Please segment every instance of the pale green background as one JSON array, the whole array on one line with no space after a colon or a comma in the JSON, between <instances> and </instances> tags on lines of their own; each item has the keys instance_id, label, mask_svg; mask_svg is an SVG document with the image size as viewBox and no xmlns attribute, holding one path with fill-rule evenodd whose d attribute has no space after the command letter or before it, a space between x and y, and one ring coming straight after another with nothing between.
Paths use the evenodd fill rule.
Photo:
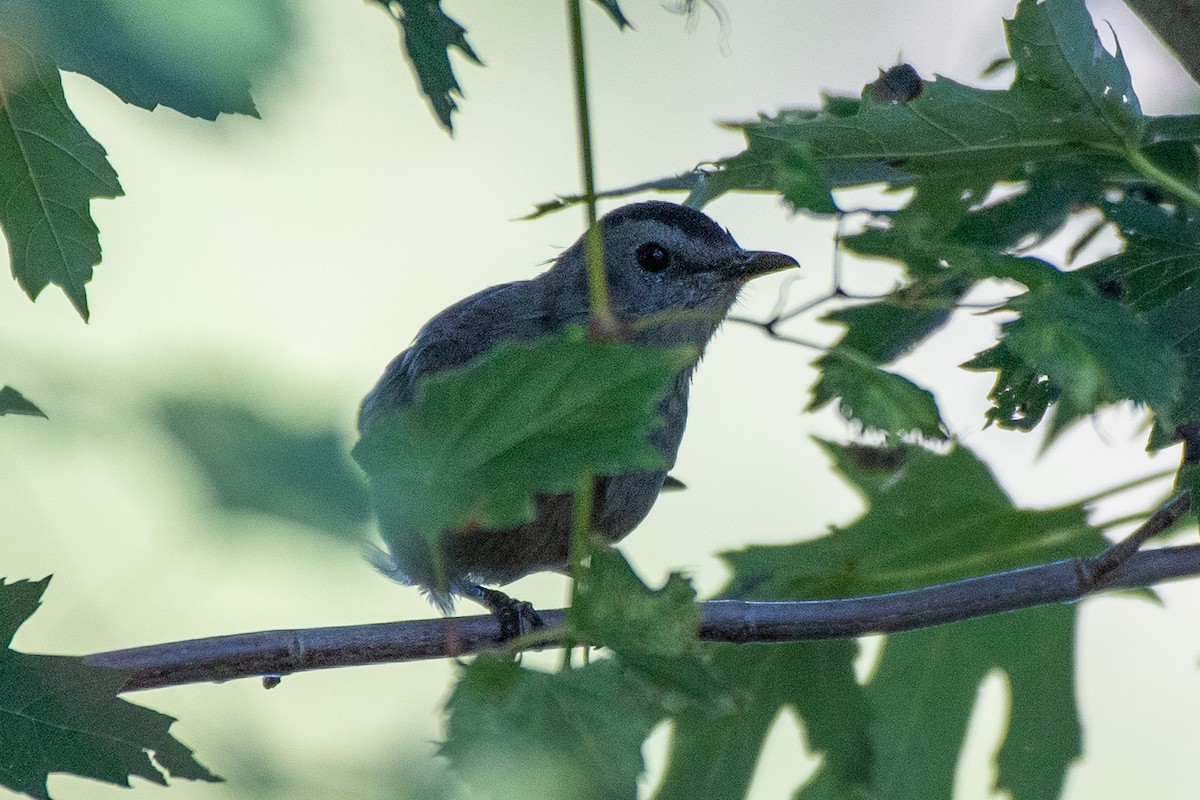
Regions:
<instances>
[{"instance_id":1,"label":"pale green background","mask_svg":"<svg viewBox=\"0 0 1200 800\"><path fill-rule=\"evenodd\" d=\"M214 512L190 465L146 418L151 398L163 390L235 398L303 422L336 418L350 438L357 401L425 319L455 300L488 284L533 275L582 229L578 211L517 223L534 203L579 188L565 19L558 3L450 3L488 67L456 61L467 95L454 140L436 127L399 52L395 27L378 9L353 0L303 4L301 40L289 67L255 94L263 119L223 118L214 124L126 106L86 78L67 76L67 95L78 116L107 149L129 196L92 204L105 254L89 290L93 319L86 327L53 287L34 305L12 284L0 287L0 382L18 386L53 418L0 420L0 573L14 579L55 574L43 607L16 637L19 649L71 654L231 632L427 617L432 611L416 593L375 576L356 550L266 519ZM1014 2L729 3L726 30L703 8L690 24L652 2L624 1L637 30L621 34L587 3L599 182L607 188L672 173L739 149L740 138L711 124L789 105L812 105L821 91L853 92L897 59L968 82L1004 49L1000 19ZM802 417L814 354L731 324L716 338L697 376L691 420L676 472L691 488L665 497L623 549L651 583L678 568L711 593L726 577L714 553L753 542L785 542L855 518L861 503L835 478L809 436L847 438L848 430L831 411ZM268 694L254 680L147 692L130 698L181 718L174 730L227 784L135 785L139 795L216 798L398 797L423 779L454 666L431 662L299 675ZM1165 607L1119 597L1090 601L1082 614L1079 668L1087 754L1068 779L1068 798L1192 797L1200 780L1197 583L1164 587ZM980 429L988 376L947 371L987 345L999 318L965 316L900 368L936 390L953 431L996 468L1004 485L1025 504L1055 504L1172 464L1178 453L1146 458L1143 417L1126 408L1080 424L1036 462L1038 437ZM805 266L791 296L819 295L830 283L833 225L793 216L771 197L722 198L709 211L746 246L793 252ZM1117 31L1147 111L1195 111L1194 87L1121 3L1103 1L1091 9ZM987 681L958 780L961 798L987 798L1006 696L999 677ZM796 755L804 733L786 716L777 724L753 787L755 798L786 797L818 762ZM514 593L546 608L563 603L566 581L542 575L514 585ZM885 290L896 270L845 259L846 283L857 292ZM56 798L128 797L127 791L67 776L50 782ZM786 278L772 276L747 291L743 312L766 314ZM1104 506L1096 518L1114 518L1153 501L1153 490ZM662 729L648 747L652 782L662 769ZM829 342L837 331L807 320L797 334Z\"/></svg>"}]
</instances>

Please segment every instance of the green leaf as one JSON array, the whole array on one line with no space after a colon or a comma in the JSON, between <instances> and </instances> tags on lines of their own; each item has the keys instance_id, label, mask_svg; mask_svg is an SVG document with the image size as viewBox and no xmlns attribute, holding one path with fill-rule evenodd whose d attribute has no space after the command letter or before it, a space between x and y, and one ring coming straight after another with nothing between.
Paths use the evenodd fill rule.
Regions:
<instances>
[{"instance_id":1,"label":"green leaf","mask_svg":"<svg viewBox=\"0 0 1200 800\"><path fill-rule=\"evenodd\" d=\"M838 344L815 363L822 373L812 391L812 396L806 411L814 411L840 397L838 407L841 414L867 431L881 432L894 436L917 434L927 439L945 441L948 435L932 394L903 377L878 367L856 352Z\"/></svg>"},{"instance_id":2,"label":"green leaf","mask_svg":"<svg viewBox=\"0 0 1200 800\"><path fill-rule=\"evenodd\" d=\"M1196 297L1200 289L1190 286L1148 314L1147 319L1149 325L1155 332L1173 343L1182 358L1182 385L1177 399L1173 402L1155 406L1155 425L1150 441L1151 448L1167 447L1180 439L1188 439L1187 431L1200 431L1200 304Z\"/></svg>"},{"instance_id":3,"label":"green leaf","mask_svg":"<svg viewBox=\"0 0 1200 800\"><path fill-rule=\"evenodd\" d=\"M842 241L845 246L857 254L902 262L913 278L930 280L935 284L958 281L964 294L977 279L992 278L1016 280L1033 289L1048 284L1074 280L1039 258L1017 256L1010 253L1020 240L1038 238L1040 225L1025 218L1004 223L996 217L1003 213L1005 203L988 206L974 206L972 201L987 194L987 187L975 186L973 180L966 188L947 183L921 186L911 204L896 212L881 216L880 223ZM1059 196L1063 216L1076 199L1073 195ZM1038 214L1055 213L1044 207L1038 209ZM1025 195L1034 190L1032 182L1027 185Z\"/></svg>"},{"instance_id":4,"label":"green leaf","mask_svg":"<svg viewBox=\"0 0 1200 800\"><path fill-rule=\"evenodd\" d=\"M791 545L755 546L722 555L736 573L729 594L759 598L809 599L885 593L951 581L1103 549L1107 540L1087 523L1083 509L1075 505L1049 510L1016 509L984 463L960 445L941 456L916 445L897 444L883 448L822 442L838 470L868 503L868 512L852 524L820 538Z\"/></svg>"},{"instance_id":5,"label":"green leaf","mask_svg":"<svg viewBox=\"0 0 1200 800\"><path fill-rule=\"evenodd\" d=\"M1021 318L1002 327L1004 353L1023 365L1015 375L1000 370L996 386L1027 385L1030 375L1045 376L1060 392L1048 436L1048 443L1070 423L1108 404L1129 400L1154 406L1167 406L1177 401L1182 385L1183 363L1171 340L1119 302L1090 294L1075 295L1054 291L1025 293L1009 302L1010 307L1021 314ZM974 361L965 366L979 370L984 362Z\"/></svg>"},{"instance_id":6,"label":"green leaf","mask_svg":"<svg viewBox=\"0 0 1200 800\"><path fill-rule=\"evenodd\" d=\"M1058 797L1071 762L1081 754L1081 727L1074 699L1074 651L1076 606L1058 606L1033 609L889 636L877 671L868 688L873 713L872 740L876 745L874 796L898 800L953 796L955 769L981 682L995 669L1004 672L1011 697L1011 711L1006 735L998 757L997 790L1010 792L1013 800L1035 800Z\"/></svg>"},{"instance_id":7,"label":"green leaf","mask_svg":"<svg viewBox=\"0 0 1200 800\"><path fill-rule=\"evenodd\" d=\"M162 400L157 415L163 427L195 465L209 485L214 503L230 511L266 514L340 535L359 532L371 515L365 482L346 456L347 446L340 432L332 427L308 431L241 405L216 400L192 397Z\"/></svg>"},{"instance_id":8,"label":"green leaf","mask_svg":"<svg viewBox=\"0 0 1200 800\"><path fill-rule=\"evenodd\" d=\"M400 26L404 50L421 87L439 121L447 131L453 131L452 114L459 108L455 96L462 97L462 92L450 61L450 50L454 49L474 63L483 64L466 39L466 29L442 10L440 0L375 0Z\"/></svg>"},{"instance_id":9,"label":"green leaf","mask_svg":"<svg viewBox=\"0 0 1200 800\"><path fill-rule=\"evenodd\" d=\"M147 2L143 0L9 0L3 14L8 27L19 29L30 46L46 54L62 70L79 72L102 84L126 102L150 110L162 104L190 116L214 120L220 112L257 115L250 93L252 82L279 65L296 31L295 10L286 0L208 0L202 14L186 4Z\"/></svg>"},{"instance_id":10,"label":"green leaf","mask_svg":"<svg viewBox=\"0 0 1200 800\"><path fill-rule=\"evenodd\" d=\"M652 591L640 580L620 553L610 549L598 549L591 555L591 564L577 586L568 621L575 638L581 641L610 648L623 664L668 695L698 706L710 715L728 713L733 709L729 687L720 682L702 656L697 637L700 615L693 588L681 575L672 572L663 588Z\"/></svg>"},{"instance_id":11,"label":"green leaf","mask_svg":"<svg viewBox=\"0 0 1200 800\"><path fill-rule=\"evenodd\" d=\"M174 719L116 697L129 675L123 671L84 665L79 658L25 654L6 648L17 628L35 611L50 578L38 582L18 581L8 585L0 578L0 643L6 647L0 651L0 785L36 798L49 799L46 783L49 773L68 773L126 786L133 775L166 786L166 776L214 782L221 780L196 761L191 751L167 732Z\"/></svg>"},{"instance_id":12,"label":"green leaf","mask_svg":"<svg viewBox=\"0 0 1200 800\"><path fill-rule=\"evenodd\" d=\"M684 800L701 797L716 800L745 798L759 758L762 743L780 712L789 707L804 721L811 750L824 754L823 770L846 783L860 786L869 783L871 744L868 736L870 713L862 687L856 682L853 665L858 645L850 640L752 646L727 644L712 646L714 668L728 682L742 691L737 712L716 722L700 709L684 709L675 719L667 772L656 800Z\"/></svg>"},{"instance_id":13,"label":"green leaf","mask_svg":"<svg viewBox=\"0 0 1200 800\"><path fill-rule=\"evenodd\" d=\"M1106 123L1117 137L1131 142L1140 139L1143 120L1140 105L1119 45L1115 55L1107 52L1100 41L1083 0L1056 0L1049 2L1022 1L1014 17L1006 26L1011 52L1017 67L1017 85L1026 85L1037 91L1048 89L1071 109L1088 108Z\"/></svg>"},{"instance_id":14,"label":"green leaf","mask_svg":"<svg viewBox=\"0 0 1200 800\"><path fill-rule=\"evenodd\" d=\"M1107 543L1099 531L1089 526L1081 505L1034 511L1016 508L983 463L961 446L941 456L910 444L881 448L823 443L836 467L865 499L868 510L858 520L823 537L793 545L751 547L725 556L734 572L731 594L756 598L801 599L854 596L904 590L1051 560L1100 552ZM1076 606L1059 606L1004 615L889 636L877 672L868 686L870 738L875 755L865 784L822 772L799 796L807 800L854 797L921 798L951 796L955 766L981 680L994 669L1006 673L1013 697L1009 732L1000 754L998 784L1021 798L1055 797L1071 759L1078 754L1079 733L1073 683L1073 629Z\"/></svg>"},{"instance_id":15,"label":"green leaf","mask_svg":"<svg viewBox=\"0 0 1200 800\"><path fill-rule=\"evenodd\" d=\"M612 19L619 29L624 29L630 26L630 22L625 16L620 8L617 0L594 0Z\"/></svg>"},{"instance_id":16,"label":"green leaf","mask_svg":"<svg viewBox=\"0 0 1200 800\"><path fill-rule=\"evenodd\" d=\"M840 211L833 198L828 177L809 144L802 141L783 148L779 163L776 168L779 191L795 210L807 210L817 213L835 214Z\"/></svg>"},{"instance_id":17,"label":"green leaf","mask_svg":"<svg viewBox=\"0 0 1200 800\"><path fill-rule=\"evenodd\" d=\"M466 667L447 704L447 738L440 751L466 783L495 800L537 797L558 800L635 797L637 780L644 768L641 745L661 716L640 686L630 679L615 660L600 660L579 668L553 674L543 673L485 655Z\"/></svg>"},{"instance_id":18,"label":"green leaf","mask_svg":"<svg viewBox=\"0 0 1200 800\"><path fill-rule=\"evenodd\" d=\"M993 405L984 413L988 424L995 423L1002 428L1027 432L1033 430L1042 420L1053 402L1057 400L1061 393L1060 389L1046 376L1030 366L1006 346L1004 342L1000 342L962 365L964 369L979 371L997 371L997 378L988 396Z\"/></svg>"},{"instance_id":19,"label":"green leaf","mask_svg":"<svg viewBox=\"0 0 1200 800\"><path fill-rule=\"evenodd\" d=\"M17 390L9 386L3 386L0 390L0 416L12 414L17 415L38 416L46 419L46 414L34 404L28 400Z\"/></svg>"},{"instance_id":20,"label":"green leaf","mask_svg":"<svg viewBox=\"0 0 1200 800\"><path fill-rule=\"evenodd\" d=\"M466 367L432 374L420 380L413 404L374 423L354 449L354 457L368 474L384 534L395 536L401 544L422 538L433 543L444 529L503 529L534 519L534 494L572 492L581 473L608 475L635 469L660 469L666 466L662 453L646 438L662 424L656 408L678 371L697 356L690 348L660 349L609 341L588 341L580 327L573 327L533 342L505 341Z\"/></svg>"},{"instance_id":21,"label":"green leaf","mask_svg":"<svg viewBox=\"0 0 1200 800\"><path fill-rule=\"evenodd\" d=\"M119 196L122 190L100 144L90 137L66 105L58 72L54 65L7 32L0 29L0 54L8 65L0 76L0 224L8 241L13 273L21 287L34 300L50 282L61 287L84 319L88 316L85 286L101 256L98 231L89 214L90 198Z\"/></svg>"},{"instance_id":22,"label":"green leaf","mask_svg":"<svg viewBox=\"0 0 1200 800\"><path fill-rule=\"evenodd\" d=\"M1124 252L1086 267L1082 272L1105 293L1122 299L1138 310L1151 309L1194 284L1200 276L1200 226L1190 212L1183 209L1171 209L1134 197L1127 197L1119 202L1102 204L1101 208L1106 218L1117 226L1126 243Z\"/></svg>"},{"instance_id":23,"label":"green leaf","mask_svg":"<svg viewBox=\"0 0 1200 800\"><path fill-rule=\"evenodd\" d=\"M974 282L969 279L944 270L940 275L920 276L911 283L875 301L833 310L824 316L821 321L841 324L847 327L846 335L838 342L838 346L854 351L878 365L890 363L904 355L947 322L961 300L964 293Z\"/></svg>"}]
</instances>

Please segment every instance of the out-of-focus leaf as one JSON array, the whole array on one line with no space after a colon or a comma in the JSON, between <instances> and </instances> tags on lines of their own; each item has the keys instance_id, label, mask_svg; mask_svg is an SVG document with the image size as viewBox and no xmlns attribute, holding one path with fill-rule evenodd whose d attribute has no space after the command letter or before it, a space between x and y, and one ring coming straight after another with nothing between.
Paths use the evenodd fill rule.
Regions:
<instances>
[{"instance_id":1,"label":"out-of-focus leaf","mask_svg":"<svg viewBox=\"0 0 1200 800\"><path fill-rule=\"evenodd\" d=\"M594 0L611 18L618 28L623 29L630 26L630 22L625 16L619 6L618 0Z\"/></svg>"},{"instance_id":2,"label":"out-of-focus leaf","mask_svg":"<svg viewBox=\"0 0 1200 800\"><path fill-rule=\"evenodd\" d=\"M450 132L453 128L452 114L459 108L454 96L461 97L462 91L450 61L450 49L456 50L475 64L483 64L466 39L466 29L442 10L440 0L375 0L400 26L404 50L421 87L440 123Z\"/></svg>"},{"instance_id":3,"label":"out-of-focus leaf","mask_svg":"<svg viewBox=\"0 0 1200 800\"><path fill-rule=\"evenodd\" d=\"M879 448L825 444L835 466L866 499L868 511L852 524L817 539L792 545L751 547L725 556L735 572L730 594L760 598L803 599L852 596L903 590L1055 559L1100 552L1107 540L1087 523L1084 509L1076 505L1037 511L1016 508L981 461L960 446L941 456L910 444ZM1079 730L1073 690L1073 605L1020 612L888 637L880 665L868 688L870 725L875 758L858 788L843 775L821 775L799 795L806 800L860 796L912 798L950 795L957 758L981 679L994 669L1008 676L1013 698L1010 727L1000 755L998 784L1024 799L1056 796L1071 759L1078 754Z\"/></svg>"},{"instance_id":4,"label":"out-of-focus leaf","mask_svg":"<svg viewBox=\"0 0 1200 800\"><path fill-rule=\"evenodd\" d=\"M578 326L532 342L505 341L465 367L432 374L419 380L413 404L373 422L354 449L354 456L368 474L383 535L393 552L428 547L447 529L501 530L533 519L535 494L573 492L580 474L611 475L634 469L662 469L665 459L647 437L662 424L656 408L679 370L697 355L690 348L660 349L609 341L589 341Z\"/></svg>"},{"instance_id":5,"label":"out-of-focus leaf","mask_svg":"<svg viewBox=\"0 0 1200 800\"><path fill-rule=\"evenodd\" d=\"M838 342L838 346L852 350L879 365L887 364L901 357L946 323L960 301L965 290L973 284L970 279L947 272L939 275L924 276L878 300L834 310L824 316L821 321L839 323L847 327L846 335Z\"/></svg>"},{"instance_id":6,"label":"out-of-focus leaf","mask_svg":"<svg viewBox=\"0 0 1200 800\"><path fill-rule=\"evenodd\" d=\"M821 375L814 387L807 411L813 411L837 399L840 413L866 430L886 433L891 436L907 436L915 433L927 439L943 441L948 437L933 395L905 378L875 365L861 355L839 345L830 350L815 363Z\"/></svg>"},{"instance_id":7,"label":"out-of-focus leaf","mask_svg":"<svg viewBox=\"0 0 1200 800\"><path fill-rule=\"evenodd\" d=\"M8 649L16 629L36 610L50 578L35 582L19 581L10 584L0 581L0 785L42 800L49 800L46 782L50 773L69 773L120 785L129 785L129 777L136 776L166 786L167 776L213 782L222 780L195 761L191 751L167 732L174 719L116 697L129 676L123 671L84 665L78 658L27 654Z\"/></svg>"},{"instance_id":8,"label":"out-of-focus leaf","mask_svg":"<svg viewBox=\"0 0 1200 800\"><path fill-rule=\"evenodd\" d=\"M610 648L617 654L621 662L670 696L681 698L687 705L696 704L710 714L727 713L733 709L730 687L720 682L702 655L696 636L700 618L694 590L682 576L672 572L663 588L650 591L616 550L598 549L591 556L591 565L578 585L568 618L569 625L580 641Z\"/></svg>"},{"instance_id":9,"label":"out-of-focus leaf","mask_svg":"<svg viewBox=\"0 0 1200 800\"><path fill-rule=\"evenodd\" d=\"M872 743L869 739L870 712L863 689L855 679L853 665L858 646L852 641L826 641L764 646L713 645L713 667L727 682L743 691L736 713L716 721L700 709L686 709L676 716L667 772L656 800L688 800L699 797L715 800L736 800L745 797L759 759L762 742L782 709L791 708L805 723L809 748L824 755L823 770L846 784L861 786L869 782Z\"/></svg>"},{"instance_id":10,"label":"out-of-focus leaf","mask_svg":"<svg viewBox=\"0 0 1200 800\"><path fill-rule=\"evenodd\" d=\"M1027 2L1019 3L1015 17L1006 23L1010 50L1017 68L1016 85L1029 87L1033 91L1049 90L1062 101L1064 108L1075 110L1089 109L1111 129L1114 136L1122 140L1139 141L1144 123L1139 101L1133 89L1130 75L1119 46L1115 54L1110 54L1100 41L1083 0L1048 2Z\"/></svg>"},{"instance_id":11,"label":"out-of-focus leaf","mask_svg":"<svg viewBox=\"0 0 1200 800\"><path fill-rule=\"evenodd\" d=\"M371 513L365 483L347 456L348 444L332 426L324 430L301 429L245 407L223 401L193 398L173 398L162 401L158 416L162 425L199 469L212 490L214 503L228 510L266 514L337 534L360 531Z\"/></svg>"},{"instance_id":12,"label":"out-of-focus leaf","mask_svg":"<svg viewBox=\"0 0 1200 800\"><path fill-rule=\"evenodd\" d=\"M1200 276L1200 222L1185 209L1171 209L1130 196L1120 202L1103 204L1102 210L1106 218L1115 224L1126 241L1126 247L1122 253L1089 266L1082 271L1106 294L1122 299L1136 309L1145 310L1153 308L1195 283Z\"/></svg>"},{"instance_id":13,"label":"out-of-focus leaf","mask_svg":"<svg viewBox=\"0 0 1200 800\"><path fill-rule=\"evenodd\" d=\"M46 414L34 404L24 397L22 393L10 386L3 386L0 390L0 416L9 415L18 415L35 416L46 418Z\"/></svg>"},{"instance_id":14,"label":"out-of-focus leaf","mask_svg":"<svg viewBox=\"0 0 1200 800\"><path fill-rule=\"evenodd\" d=\"M1014 358L1019 365L1015 373L999 371L997 387L1029 386L1031 376L1044 376L1058 389L1057 408L1048 433L1048 443L1069 424L1104 405L1129 400L1164 408L1178 401L1183 379L1183 363L1171 340L1118 301L1090 294L1074 294L1057 291L1041 291L1024 294L1010 301L1010 307L1021 314L1020 319L1003 325L1003 357L996 354L989 360L1003 363ZM976 359L965 366L975 369L987 368L988 359Z\"/></svg>"},{"instance_id":15,"label":"out-of-focus leaf","mask_svg":"<svg viewBox=\"0 0 1200 800\"><path fill-rule=\"evenodd\" d=\"M208 0L201 6L140 0L9 0L0 16L10 30L19 30L30 47L45 53L60 69L82 73L104 85L126 102L151 110L161 104L193 117L215 119L219 113L257 114L250 93L251 85L279 64L295 33L295 8L284 0Z\"/></svg>"},{"instance_id":16,"label":"out-of-focus leaf","mask_svg":"<svg viewBox=\"0 0 1200 800\"><path fill-rule=\"evenodd\" d=\"M1042 420L1052 404L1061 394L1060 389L1046 376L1030 366L1002 342L976 355L961 366L965 369L983 371L995 370L998 378L987 396L993 405L984 413L988 424L994 423L1003 428L1027 432L1034 429Z\"/></svg>"},{"instance_id":17,"label":"out-of-focus leaf","mask_svg":"<svg viewBox=\"0 0 1200 800\"><path fill-rule=\"evenodd\" d=\"M13 274L24 291L34 300L50 282L61 287L84 320L89 317L85 286L101 256L97 228L90 216L90 200L95 197L115 197L122 193L116 174L108 162L103 147L88 134L67 106L56 66L9 31L0 27L0 180L0 224L9 246Z\"/></svg>"},{"instance_id":18,"label":"out-of-focus leaf","mask_svg":"<svg viewBox=\"0 0 1200 800\"><path fill-rule=\"evenodd\" d=\"M885 448L823 443L836 468L868 501L869 512L850 525L823 537L791 545L754 546L724 555L735 573L730 595L806 599L883 593L940 583L1079 554L1099 552L1107 543L1097 530L1088 525L1082 508L1073 505L1051 510L1016 509L984 463L960 445L942 456L915 445L896 444ZM893 545L898 539L906 544L901 549Z\"/></svg>"},{"instance_id":19,"label":"out-of-focus leaf","mask_svg":"<svg viewBox=\"0 0 1200 800\"><path fill-rule=\"evenodd\" d=\"M998 756L996 788L1019 800L1059 797L1069 764L1081 753L1081 728L1074 698L1074 654L1076 607L1056 605L889 636L877 671L867 689L872 705L872 740L877 748L871 796L913 800L953 796L955 769L982 680L995 670L1004 672L1012 698L1008 728Z\"/></svg>"},{"instance_id":20,"label":"out-of-focus leaf","mask_svg":"<svg viewBox=\"0 0 1200 800\"><path fill-rule=\"evenodd\" d=\"M1182 358L1182 385L1176 401L1156 407L1155 426L1150 441L1151 448L1165 447L1181 439L1186 441L1200 431L1200 299L1200 287L1190 287L1178 293L1146 316L1151 329L1171 342Z\"/></svg>"},{"instance_id":21,"label":"out-of-focus leaf","mask_svg":"<svg viewBox=\"0 0 1200 800\"><path fill-rule=\"evenodd\" d=\"M448 702L447 737L440 750L464 781L489 797L515 800L534 797L552 800L589 800L596 798L634 798L637 780L644 768L641 745L661 716L641 687L626 674L616 660L599 660L582 667L549 675L486 655L463 668L462 676Z\"/></svg>"}]
</instances>

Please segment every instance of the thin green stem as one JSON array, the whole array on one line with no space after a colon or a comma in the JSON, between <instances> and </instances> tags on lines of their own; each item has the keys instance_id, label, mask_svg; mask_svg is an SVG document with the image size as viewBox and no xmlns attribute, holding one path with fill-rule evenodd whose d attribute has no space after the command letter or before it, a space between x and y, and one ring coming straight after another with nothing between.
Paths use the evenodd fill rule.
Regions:
<instances>
[{"instance_id":1,"label":"thin green stem","mask_svg":"<svg viewBox=\"0 0 1200 800\"><path fill-rule=\"evenodd\" d=\"M1151 161L1147 156L1135 147L1129 145L1122 154L1141 175L1167 191L1186 201L1193 206L1200 207L1200 192L1196 187L1188 185L1172 174L1162 169Z\"/></svg>"},{"instance_id":2,"label":"thin green stem","mask_svg":"<svg viewBox=\"0 0 1200 800\"><path fill-rule=\"evenodd\" d=\"M567 9L571 27L572 49L575 82L576 110L580 157L588 231L585 240L585 262L587 266L590 308L598 330L610 331L615 329L604 268L602 241L596 226L597 218L594 164L588 96L581 0L567 0Z\"/></svg>"}]
</instances>

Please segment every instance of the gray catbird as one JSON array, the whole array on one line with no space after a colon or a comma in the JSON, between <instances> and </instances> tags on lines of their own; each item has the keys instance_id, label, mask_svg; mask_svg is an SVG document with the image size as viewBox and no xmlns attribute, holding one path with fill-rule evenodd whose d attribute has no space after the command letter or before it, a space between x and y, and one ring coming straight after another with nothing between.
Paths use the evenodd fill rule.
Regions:
<instances>
[{"instance_id":1,"label":"gray catbird","mask_svg":"<svg viewBox=\"0 0 1200 800\"><path fill-rule=\"evenodd\" d=\"M727 231L699 211L663 201L629 204L606 215L598 222L612 309L635 343L651 346L693 345L699 354L721 322L744 285L750 278L799 265L792 257L778 253L742 250ZM410 405L418 378L466 364L503 340L531 340L589 320L589 295L582 236L539 277L490 287L447 308L423 326L414 343L391 362L360 408L359 429L364 435L381 417ZM381 570L400 581L422 587L443 611L450 612L455 594L469 597L496 609L509 599L481 584L503 584L536 571L566 569L572 520L572 495L538 495L535 521L505 530L446 531L441 539L443 573L440 579L425 540L401 531L381 531L389 552L374 559ZM642 521L656 500L667 472L637 470L595 479L593 529L612 543L621 539ZM649 438L672 466L686 423L688 392L694 362L681 369L658 409L664 424Z\"/></svg>"}]
</instances>

